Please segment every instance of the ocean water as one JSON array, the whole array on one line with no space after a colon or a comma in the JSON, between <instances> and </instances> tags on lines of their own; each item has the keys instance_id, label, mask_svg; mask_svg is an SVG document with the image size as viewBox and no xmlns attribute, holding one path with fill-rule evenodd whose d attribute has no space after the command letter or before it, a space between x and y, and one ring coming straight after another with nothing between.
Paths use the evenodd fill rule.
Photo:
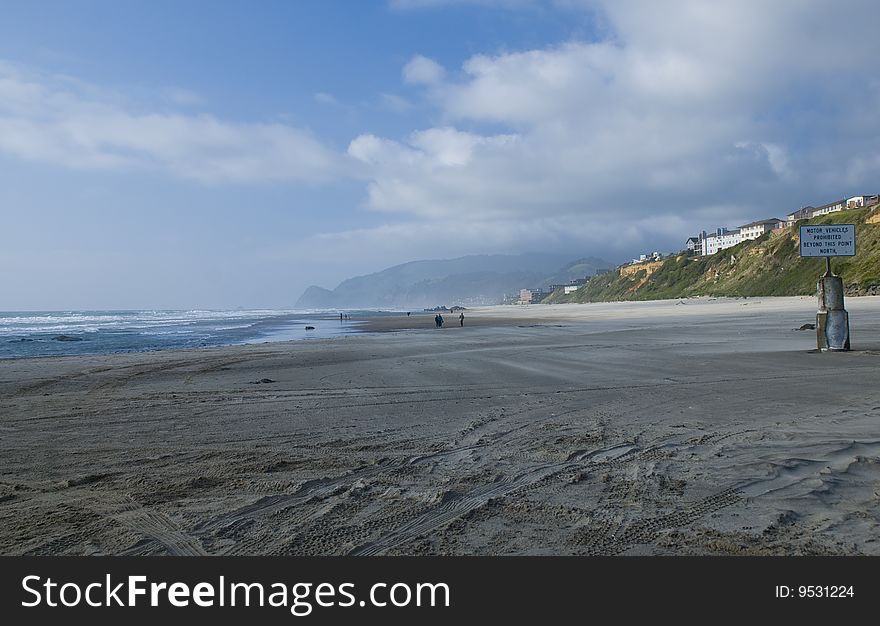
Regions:
<instances>
[{"instance_id":1,"label":"ocean water","mask_svg":"<svg viewBox=\"0 0 880 626\"><path fill-rule=\"evenodd\" d=\"M290 340L334 337L359 332L363 318L388 313L363 311L349 313L353 320L340 321L338 312L315 312L260 310L209 311L205 310L175 311L158 310L154 311L82 311L0 312L0 359L40 356L94 354L202 347ZM315 330L305 330L306 325L314 326Z\"/></svg>"}]
</instances>

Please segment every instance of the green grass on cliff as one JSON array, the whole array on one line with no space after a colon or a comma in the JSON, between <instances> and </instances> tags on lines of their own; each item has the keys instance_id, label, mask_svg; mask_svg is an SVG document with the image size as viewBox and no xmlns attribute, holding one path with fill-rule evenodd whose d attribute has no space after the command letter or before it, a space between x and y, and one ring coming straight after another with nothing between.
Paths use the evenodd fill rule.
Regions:
<instances>
[{"instance_id":1,"label":"green grass on cliff","mask_svg":"<svg viewBox=\"0 0 880 626\"><path fill-rule=\"evenodd\" d=\"M796 237L790 231L775 237L766 234L757 240L745 242L707 257L689 257L683 254L667 260L649 277L644 270L623 278L616 270L592 279L582 288L568 295L557 292L544 301L552 303L666 299L699 296L778 296L815 294L817 278L824 272L824 258L800 258ZM871 287L880 285L880 224L868 224L864 221L872 213L870 208L837 212L797 224L856 223L856 257L837 257L831 261L834 273L841 276L850 293L863 292Z\"/></svg>"}]
</instances>

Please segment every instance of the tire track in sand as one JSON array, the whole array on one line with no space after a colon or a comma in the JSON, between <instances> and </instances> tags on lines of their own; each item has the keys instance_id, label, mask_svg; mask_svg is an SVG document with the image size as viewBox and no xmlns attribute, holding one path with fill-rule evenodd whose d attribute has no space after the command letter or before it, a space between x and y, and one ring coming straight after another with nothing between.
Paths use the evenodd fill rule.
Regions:
<instances>
[{"instance_id":1,"label":"tire track in sand","mask_svg":"<svg viewBox=\"0 0 880 626\"><path fill-rule=\"evenodd\" d=\"M326 477L307 481L301 485L295 493L267 496L261 498L251 504L213 518L196 526L193 531L200 535L211 534L218 535L234 531L236 526L258 517L265 517L316 498L321 499L334 495L359 478L366 478L401 465L400 461L385 460L372 465L357 469L338 477Z\"/></svg>"},{"instance_id":2,"label":"tire track in sand","mask_svg":"<svg viewBox=\"0 0 880 626\"><path fill-rule=\"evenodd\" d=\"M142 506L131 498L127 498L116 500L103 498L99 500L91 496L82 503L95 513L112 519L136 534L144 536L161 546L172 556L203 556L207 554L199 541L182 530L168 517L160 512Z\"/></svg>"},{"instance_id":3,"label":"tire track in sand","mask_svg":"<svg viewBox=\"0 0 880 626\"><path fill-rule=\"evenodd\" d=\"M628 455L636 449L632 444L624 444L587 451L579 451L571 456L569 461L538 466L518 475L512 479L479 487L466 494L451 496L437 506L385 534L378 539L364 544L353 549L348 554L354 556L368 556L379 555L392 548L403 545L474 510L486 505L491 499L504 496L565 471L580 467L585 463L591 465L619 459Z\"/></svg>"}]
</instances>

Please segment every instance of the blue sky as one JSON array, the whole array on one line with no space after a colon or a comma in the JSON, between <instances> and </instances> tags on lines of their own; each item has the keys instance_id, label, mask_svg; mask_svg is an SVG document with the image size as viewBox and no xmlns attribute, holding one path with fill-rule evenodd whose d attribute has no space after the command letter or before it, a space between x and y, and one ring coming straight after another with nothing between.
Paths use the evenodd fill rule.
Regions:
<instances>
[{"instance_id":1,"label":"blue sky","mask_svg":"<svg viewBox=\"0 0 880 626\"><path fill-rule=\"evenodd\" d=\"M622 260L643 251L677 249L696 230L784 214L800 206L878 190L878 45L872 29L880 13L871 2L744 2L553 0L442 0L246 2L1 2L0 7L0 127L1 309L287 307L311 283L333 288L342 279L410 260L471 254L550 250Z\"/></svg>"}]
</instances>

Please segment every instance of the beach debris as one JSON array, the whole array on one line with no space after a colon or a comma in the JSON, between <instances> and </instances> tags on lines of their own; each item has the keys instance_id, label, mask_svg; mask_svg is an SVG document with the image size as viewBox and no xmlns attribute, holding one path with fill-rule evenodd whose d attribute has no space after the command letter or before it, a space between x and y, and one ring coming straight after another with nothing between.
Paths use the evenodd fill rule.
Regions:
<instances>
[{"instance_id":1,"label":"beach debris","mask_svg":"<svg viewBox=\"0 0 880 626\"><path fill-rule=\"evenodd\" d=\"M305 330L315 330L315 327L313 326L307 325L306 327L305 325Z\"/></svg>"},{"instance_id":2,"label":"beach debris","mask_svg":"<svg viewBox=\"0 0 880 626\"><path fill-rule=\"evenodd\" d=\"M266 384L278 382L274 380L269 378L263 378L257 381L253 381L249 384Z\"/></svg>"},{"instance_id":3,"label":"beach debris","mask_svg":"<svg viewBox=\"0 0 880 626\"><path fill-rule=\"evenodd\" d=\"M816 328L815 324L811 323L806 323L797 329L799 331L810 330L815 330Z\"/></svg>"}]
</instances>

